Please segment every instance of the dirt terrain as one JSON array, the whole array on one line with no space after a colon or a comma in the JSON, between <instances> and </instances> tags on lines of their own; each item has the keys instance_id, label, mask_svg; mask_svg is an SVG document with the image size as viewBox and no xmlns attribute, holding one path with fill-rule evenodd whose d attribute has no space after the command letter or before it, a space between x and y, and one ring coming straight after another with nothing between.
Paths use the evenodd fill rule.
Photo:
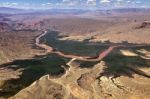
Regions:
<instances>
[{"instance_id":1,"label":"dirt terrain","mask_svg":"<svg viewBox=\"0 0 150 99\"><path fill-rule=\"evenodd\" d=\"M133 15L140 16L143 14L134 14L126 15L118 14L115 16L116 13L111 16L107 15L98 15L96 16L92 14L88 15L68 15L70 16L64 15L58 16L48 14L44 16L36 14L36 18L35 15L14 15L5 17L9 20L3 22L0 26L1 31L0 34L0 93L0 99L142 99L149 99L150 97L150 37L149 18L150 14L147 14L142 17L133 17ZM49 32L50 30L57 31L58 35L56 36ZM94 47L91 50L90 47Z\"/></svg>"},{"instance_id":2,"label":"dirt terrain","mask_svg":"<svg viewBox=\"0 0 150 99\"><path fill-rule=\"evenodd\" d=\"M38 32L34 31L35 32L29 31L30 32L26 31L10 31L8 32L1 32L0 35L0 49L1 47L0 51L0 55L1 59L0 63L4 63L5 61L7 62L13 60L15 58L19 58L32 57L34 56L34 52L35 54L41 52L37 50L36 51L34 44L33 45L34 40L34 36L35 38L38 34ZM24 42L25 41L27 42Z\"/></svg>"},{"instance_id":3,"label":"dirt terrain","mask_svg":"<svg viewBox=\"0 0 150 99\"><path fill-rule=\"evenodd\" d=\"M79 56L82 58L78 58L77 56L70 55L71 60L66 64L71 67L68 68L70 69L66 69L66 73L62 76L61 77L56 79L54 78L50 78L49 74L43 77L38 81L36 81L30 86L21 91L11 99L24 98L46 98L46 99L50 98L55 99L59 98L66 99L77 99L115 99L119 98L124 99L140 99L141 97L145 97L143 98L146 99L150 98L149 94L150 90L148 87L149 86L150 76L147 72L138 68L138 69L132 66L134 65L128 66L126 63L127 67L128 68L124 68L123 72L120 70L118 74L112 72L108 70L108 72L107 73L107 69L109 69L109 65L107 65L107 60L106 58L106 63L100 60L104 58L113 50L112 46L105 51L99 54L101 55L96 59L86 59L85 57ZM102 62L96 64L90 68L81 68L80 66L80 62L77 61L100 61ZM44 46L40 46L43 44L40 44L36 43L36 45L44 48L49 51L53 52L53 48ZM126 51L122 51L123 56L124 55L129 56L134 53L132 53L128 50ZM64 56L64 57L68 57L68 55L62 54L61 53L63 52L59 52L58 54ZM47 90L47 88L43 87L50 84L50 90ZM45 95L37 94L37 92L44 93L47 95ZM150 66L149 64L149 60L147 65L146 63L144 66ZM33 93L29 91L35 89ZM52 83L58 84L57 87ZM130 77L130 72L132 76L132 80ZM109 72L113 74L109 75ZM129 81L127 82L123 81L125 80ZM37 87L41 85L41 88ZM62 90L58 90L59 87ZM128 53L129 54L124 54L124 53ZM38 36L40 37L44 36L42 35L43 36ZM123 74L122 73L125 73L125 75ZM116 58L115 55L114 58ZM49 83L44 83L47 82ZM135 85L137 86L132 86Z\"/></svg>"},{"instance_id":4,"label":"dirt terrain","mask_svg":"<svg viewBox=\"0 0 150 99\"><path fill-rule=\"evenodd\" d=\"M12 60L14 60L14 58L20 58L31 57L35 56L32 54L37 53L38 53L41 51L37 49L36 48L34 44L35 39L33 39L41 33L40 31L32 30L26 30L22 29L22 30L15 29L16 27L17 29L16 24L18 24L18 23L10 21L11 20L8 20L0 22L0 43L1 41L0 46L0 63L3 63L8 62ZM3 20L3 17L2 18Z\"/></svg>"},{"instance_id":5,"label":"dirt terrain","mask_svg":"<svg viewBox=\"0 0 150 99\"><path fill-rule=\"evenodd\" d=\"M141 99L141 97L145 99L149 99L149 92L150 90L148 86L149 86L149 79L145 79L141 76L135 74L133 77L135 79L123 76L117 78L109 77L102 76L100 75L107 66L105 66L103 62L101 62L92 68L88 69L82 69L78 67L74 66L70 67L70 68L65 75L58 79L51 79L50 80L49 75L43 77L38 81L34 82L32 85L21 91L11 99L17 99L19 98L24 99L29 98L33 98L40 99L38 98L46 99L50 99L48 98L55 99L59 98L64 99L115 99L119 98L124 99ZM59 85L54 85L53 83L57 84Z\"/></svg>"}]
</instances>

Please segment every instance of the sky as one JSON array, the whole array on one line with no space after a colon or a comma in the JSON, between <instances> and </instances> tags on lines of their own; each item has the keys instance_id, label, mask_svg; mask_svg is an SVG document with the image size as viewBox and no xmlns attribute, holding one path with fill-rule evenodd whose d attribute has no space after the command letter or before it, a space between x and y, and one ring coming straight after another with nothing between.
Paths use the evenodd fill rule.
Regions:
<instances>
[{"instance_id":1,"label":"sky","mask_svg":"<svg viewBox=\"0 0 150 99\"><path fill-rule=\"evenodd\" d=\"M150 8L150 0L0 0L0 7L10 7L15 8L32 9L42 9L59 8L75 8L79 9L77 8L84 9L96 9L94 8L98 9L107 8L105 9L114 8Z\"/></svg>"}]
</instances>

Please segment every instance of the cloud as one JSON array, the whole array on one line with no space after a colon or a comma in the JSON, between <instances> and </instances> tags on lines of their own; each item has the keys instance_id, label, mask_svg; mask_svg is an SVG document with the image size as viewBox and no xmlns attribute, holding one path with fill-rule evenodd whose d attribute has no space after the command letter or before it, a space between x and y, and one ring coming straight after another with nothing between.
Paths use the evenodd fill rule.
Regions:
<instances>
[{"instance_id":1,"label":"cloud","mask_svg":"<svg viewBox=\"0 0 150 99\"><path fill-rule=\"evenodd\" d=\"M57 4L62 5L66 6L64 5L69 6L75 6L79 4L80 4L80 0L62 0L62 3L57 3Z\"/></svg>"},{"instance_id":2,"label":"cloud","mask_svg":"<svg viewBox=\"0 0 150 99\"><path fill-rule=\"evenodd\" d=\"M44 6L52 6L54 4L50 3L44 3L40 5Z\"/></svg>"},{"instance_id":3,"label":"cloud","mask_svg":"<svg viewBox=\"0 0 150 99\"><path fill-rule=\"evenodd\" d=\"M123 0L116 0L119 2L125 1Z\"/></svg>"},{"instance_id":4,"label":"cloud","mask_svg":"<svg viewBox=\"0 0 150 99\"><path fill-rule=\"evenodd\" d=\"M73 0L62 0L62 2L71 2Z\"/></svg>"},{"instance_id":5,"label":"cloud","mask_svg":"<svg viewBox=\"0 0 150 99\"><path fill-rule=\"evenodd\" d=\"M0 6L5 7L14 7L18 6L18 3L14 2L9 3L11 2L2 2L4 3L0 3Z\"/></svg>"},{"instance_id":6,"label":"cloud","mask_svg":"<svg viewBox=\"0 0 150 99\"><path fill-rule=\"evenodd\" d=\"M135 7L133 6L137 7L148 6L149 8L149 3L147 3L147 4L143 2L145 0L141 1L143 0L48 0L50 1L43 3L45 2L41 3L31 3L27 2L29 3L22 2L24 3L17 2L19 3L15 2L4 2L5 0L2 2L0 2L0 7L11 7L26 8L33 8L37 9L44 8L82 8L86 9L91 8L108 8L123 7Z\"/></svg>"},{"instance_id":7,"label":"cloud","mask_svg":"<svg viewBox=\"0 0 150 99\"><path fill-rule=\"evenodd\" d=\"M100 3L109 3L111 1L109 0L100 0Z\"/></svg>"},{"instance_id":8,"label":"cloud","mask_svg":"<svg viewBox=\"0 0 150 99\"><path fill-rule=\"evenodd\" d=\"M125 1L128 3L132 2L128 0L129 1Z\"/></svg>"},{"instance_id":9,"label":"cloud","mask_svg":"<svg viewBox=\"0 0 150 99\"><path fill-rule=\"evenodd\" d=\"M141 2L140 1L136 1L135 3L140 4Z\"/></svg>"},{"instance_id":10,"label":"cloud","mask_svg":"<svg viewBox=\"0 0 150 99\"><path fill-rule=\"evenodd\" d=\"M87 0L86 4L87 3L89 5L96 5L96 0Z\"/></svg>"}]
</instances>

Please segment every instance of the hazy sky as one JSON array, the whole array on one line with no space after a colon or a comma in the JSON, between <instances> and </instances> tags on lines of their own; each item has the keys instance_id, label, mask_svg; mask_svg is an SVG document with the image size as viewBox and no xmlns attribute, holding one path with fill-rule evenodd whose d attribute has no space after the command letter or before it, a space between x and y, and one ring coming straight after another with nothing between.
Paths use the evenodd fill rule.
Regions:
<instances>
[{"instance_id":1,"label":"hazy sky","mask_svg":"<svg viewBox=\"0 0 150 99\"><path fill-rule=\"evenodd\" d=\"M23 8L27 8L38 9L55 8L85 8L83 9L90 8L114 8L127 7L131 7L129 8L134 7L135 8L144 7L149 7L150 9L150 0L0 0L0 7L8 7Z\"/></svg>"}]
</instances>

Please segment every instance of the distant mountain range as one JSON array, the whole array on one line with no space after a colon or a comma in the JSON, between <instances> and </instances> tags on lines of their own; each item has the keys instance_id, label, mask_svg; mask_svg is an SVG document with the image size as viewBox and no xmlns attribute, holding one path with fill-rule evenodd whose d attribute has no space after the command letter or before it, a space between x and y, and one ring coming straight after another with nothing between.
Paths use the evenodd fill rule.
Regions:
<instances>
[{"instance_id":1,"label":"distant mountain range","mask_svg":"<svg viewBox=\"0 0 150 99\"><path fill-rule=\"evenodd\" d=\"M121 8L117 9L115 9L111 10L119 13L121 13L134 12L150 12L150 8Z\"/></svg>"},{"instance_id":2,"label":"distant mountain range","mask_svg":"<svg viewBox=\"0 0 150 99\"><path fill-rule=\"evenodd\" d=\"M44 13L59 14L78 14L83 13L81 14L88 12L95 12L93 11L102 12L106 12L104 11L109 12L124 13L133 12L150 12L150 8L122 8L107 10L93 10L79 9L52 9L40 10L26 9L13 8L5 7L0 7L0 13L7 14L16 14L31 13Z\"/></svg>"},{"instance_id":3,"label":"distant mountain range","mask_svg":"<svg viewBox=\"0 0 150 99\"><path fill-rule=\"evenodd\" d=\"M33 10L28 10L16 8L2 7L0 7L0 13L7 14L12 14L25 13L31 12Z\"/></svg>"}]
</instances>

